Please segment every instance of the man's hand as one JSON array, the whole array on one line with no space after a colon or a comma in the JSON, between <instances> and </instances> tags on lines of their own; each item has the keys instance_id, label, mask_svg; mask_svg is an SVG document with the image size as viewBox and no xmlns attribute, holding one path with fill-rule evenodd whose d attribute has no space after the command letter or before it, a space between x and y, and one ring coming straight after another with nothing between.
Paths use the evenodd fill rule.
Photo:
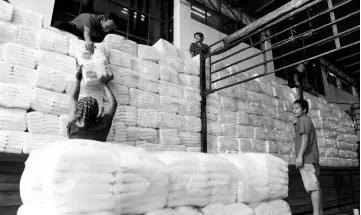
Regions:
<instances>
[{"instance_id":1,"label":"man's hand","mask_svg":"<svg viewBox=\"0 0 361 215\"><path fill-rule=\"evenodd\" d=\"M102 76L100 79L100 82L104 84L110 83L108 82L112 80L113 80L114 77L113 74L109 76L104 76L106 77Z\"/></svg>"},{"instance_id":2,"label":"man's hand","mask_svg":"<svg viewBox=\"0 0 361 215\"><path fill-rule=\"evenodd\" d=\"M87 51L91 54L95 53L94 52L94 45L92 41L86 41L85 43L85 47Z\"/></svg>"},{"instance_id":3,"label":"man's hand","mask_svg":"<svg viewBox=\"0 0 361 215\"><path fill-rule=\"evenodd\" d=\"M301 168L303 165L303 158L299 156L298 156L295 161L295 164L296 168Z\"/></svg>"},{"instance_id":4,"label":"man's hand","mask_svg":"<svg viewBox=\"0 0 361 215\"><path fill-rule=\"evenodd\" d=\"M76 78L79 82L80 81L82 80L82 65L77 72L76 74Z\"/></svg>"}]
</instances>

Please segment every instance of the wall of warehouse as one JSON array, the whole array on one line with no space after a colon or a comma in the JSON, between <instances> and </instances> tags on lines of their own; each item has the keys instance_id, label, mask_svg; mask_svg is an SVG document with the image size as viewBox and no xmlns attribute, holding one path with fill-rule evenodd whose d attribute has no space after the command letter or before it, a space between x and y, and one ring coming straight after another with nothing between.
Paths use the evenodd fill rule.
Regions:
<instances>
[{"instance_id":1,"label":"wall of warehouse","mask_svg":"<svg viewBox=\"0 0 361 215\"><path fill-rule=\"evenodd\" d=\"M194 40L193 36L195 32L201 32L205 35L204 43L209 45L218 41L222 39L227 36L227 35L214 29L191 18L191 6L189 1L185 0L174 0L174 45L179 48L188 50L190 45ZM228 64L236 61L261 51L255 48L251 48L224 61L223 63ZM243 69L264 61L262 54L243 63L242 65ZM230 54L247 46L247 44L243 43L219 56L215 56L215 57L211 59L218 59L222 57ZM265 71L263 65L252 70L252 72L261 73ZM267 79L274 81L275 79L274 73L267 76ZM268 65L268 71L273 71L273 62ZM216 46L211 48L213 50L220 46ZM271 53L268 53L267 57L271 57Z\"/></svg>"},{"instance_id":2,"label":"wall of warehouse","mask_svg":"<svg viewBox=\"0 0 361 215\"><path fill-rule=\"evenodd\" d=\"M50 26L53 12L55 1L56 0L10 0L11 4L24 8L26 8L35 11L44 15L44 25L46 26Z\"/></svg>"}]
</instances>

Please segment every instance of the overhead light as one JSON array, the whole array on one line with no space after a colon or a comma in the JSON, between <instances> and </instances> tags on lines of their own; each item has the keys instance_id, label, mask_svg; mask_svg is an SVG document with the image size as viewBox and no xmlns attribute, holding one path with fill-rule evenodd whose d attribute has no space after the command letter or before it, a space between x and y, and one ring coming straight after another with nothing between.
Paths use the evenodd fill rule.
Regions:
<instances>
[{"instance_id":1,"label":"overhead light","mask_svg":"<svg viewBox=\"0 0 361 215\"><path fill-rule=\"evenodd\" d=\"M332 76L335 77L335 75L331 73L328 73Z\"/></svg>"},{"instance_id":2,"label":"overhead light","mask_svg":"<svg viewBox=\"0 0 361 215\"><path fill-rule=\"evenodd\" d=\"M194 14L199 16L205 19L206 17L203 15L197 12L193 11L191 11L191 13L195 13Z\"/></svg>"},{"instance_id":3,"label":"overhead light","mask_svg":"<svg viewBox=\"0 0 361 215\"><path fill-rule=\"evenodd\" d=\"M121 11L121 13L128 14L126 11Z\"/></svg>"},{"instance_id":4,"label":"overhead light","mask_svg":"<svg viewBox=\"0 0 361 215\"><path fill-rule=\"evenodd\" d=\"M193 6L191 7L198 11L202 13L205 13L205 11L197 7Z\"/></svg>"}]
</instances>

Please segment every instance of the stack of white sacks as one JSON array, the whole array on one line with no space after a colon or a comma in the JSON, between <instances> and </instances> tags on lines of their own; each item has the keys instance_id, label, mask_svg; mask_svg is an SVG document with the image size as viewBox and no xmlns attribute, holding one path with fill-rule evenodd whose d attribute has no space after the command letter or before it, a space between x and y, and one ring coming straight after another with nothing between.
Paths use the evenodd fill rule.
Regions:
<instances>
[{"instance_id":1,"label":"stack of white sacks","mask_svg":"<svg viewBox=\"0 0 361 215\"><path fill-rule=\"evenodd\" d=\"M271 215L282 214L291 214L288 204L280 199L287 196L288 181L287 174L287 164L279 158L265 154L252 154L226 155L222 156L198 153L182 152L164 152L150 153L138 147L132 147L125 144L117 144L101 143L89 140L68 140L59 142L50 141L44 149L38 149L33 151L26 162L25 169L21 179L20 192L23 205L19 208L18 215L44 214L77 214L88 215L97 214L112 215L116 214L181 215L200 215L243 214L250 215L267 214ZM259 164L254 160L262 160Z\"/></svg>"},{"instance_id":2,"label":"stack of white sacks","mask_svg":"<svg viewBox=\"0 0 361 215\"><path fill-rule=\"evenodd\" d=\"M359 141L358 137L355 133L355 129L352 121L350 118L341 108L334 104L330 105L324 99L315 97L306 93L305 96L310 105L310 109L309 114L317 130L316 130L320 156L320 161L321 165L330 166L358 166L358 156L357 151L358 146L357 142Z\"/></svg>"},{"instance_id":3,"label":"stack of white sacks","mask_svg":"<svg viewBox=\"0 0 361 215\"><path fill-rule=\"evenodd\" d=\"M60 125L59 116L68 114L69 102L69 97L65 94L67 86L69 84L68 80L72 80L76 72L76 59L72 57L68 56L69 50L69 38L61 34L43 28L43 15L30 10L11 5L3 1L0 6L1 10L0 21L0 108L0 131L2 137L0 141L0 151L22 153L20 152L28 153L35 148L42 147L50 139L60 139L62 134Z\"/></svg>"},{"instance_id":4,"label":"stack of white sacks","mask_svg":"<svg viewBox=\"0 0 361 215\"><path fill-rule=\"evenodd\" d=\"M199 72L194 64L188 51L178 50L170 43L161 39L151 47L143 45L138 45L120 36L111 34L106 36L103 42L109 61L109 69L115 77L110 84L110 86L118 101L118 106L111 130L108 140L109 142L118 141L125 141L131 145L136 145L151 151L191 151L195 152L200 151L200 130L201 126L200 115L200 107Z\"/></svg>"}]
</instances>

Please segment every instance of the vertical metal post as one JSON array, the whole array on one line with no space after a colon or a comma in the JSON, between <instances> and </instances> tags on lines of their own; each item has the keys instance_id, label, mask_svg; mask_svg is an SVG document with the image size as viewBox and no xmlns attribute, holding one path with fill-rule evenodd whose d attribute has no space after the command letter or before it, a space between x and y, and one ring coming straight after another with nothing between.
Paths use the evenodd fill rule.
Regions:
<instances>
[{"instance_id":1,"label":"vertical metal post","mask_svg":"<svg viewBox=\"0 0 361 215\"><path fill-rule=\"evenodd\" d=\"M201 104L201 121L202 125L201 130L201 152L206 153L207 153L207 122L206 103L206 98L207 94L206 85L206 71L205 60L206 60L203 52L202 52L199 57L200 57L200 79L201 99L202 97Z\"/></svg>"},{"instance_id":2,"label":"vertical metal post","mask_svg":"<svg viewBox=\"0 0 361 215\"><path fill-rule=\"evenodd\" d=\"M299 89L299 99L303 99L302 100L304 99L303 92L303 74L299 73L298 75Z\"/></svg>"}]
</instances>

